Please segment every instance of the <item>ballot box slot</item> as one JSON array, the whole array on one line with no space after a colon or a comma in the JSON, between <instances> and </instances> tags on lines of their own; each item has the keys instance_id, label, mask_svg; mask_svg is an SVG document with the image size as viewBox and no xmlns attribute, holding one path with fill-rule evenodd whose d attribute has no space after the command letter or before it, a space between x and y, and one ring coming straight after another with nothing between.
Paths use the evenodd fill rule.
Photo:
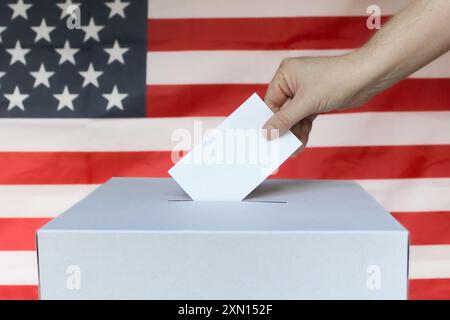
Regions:
<instances>
[{"instance_id":1,"label":"ballot box slot","mask_svg":"<svg viewBox=\"0 0 450 320\"><path fill-rule=\"evenodd\" d=\"M285 204L288 202L284 201L267 200L244 200L243 202L261 203L270 203L281 204Z\"/></svg>"},{"instance_id":2,"label":"ballot box slot","mask_svg":"<svg viewBox=\"0 0 450 320\"><path fill-rule=\"evenodd\" d=\"M280 204L284 204L288 203L286 201L268 200L244 200L241 202L254 203L269 203ZM193 202L193 200L191 199L169 199L168 202Z\"/></svg>"}]
</instances>

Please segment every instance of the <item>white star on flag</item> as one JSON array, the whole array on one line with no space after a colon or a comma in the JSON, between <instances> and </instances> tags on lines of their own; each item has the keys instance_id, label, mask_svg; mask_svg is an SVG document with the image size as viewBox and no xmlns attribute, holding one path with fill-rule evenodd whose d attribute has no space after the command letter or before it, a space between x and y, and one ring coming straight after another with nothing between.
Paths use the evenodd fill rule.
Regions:
<instances>
[{"instance_id":1,"label":"white star on flag","mask_svg":"<svg viewBox=\"0 0 450 320\"><path fill-rule=\"evenodd\" d=\"M33 88L35 88L39 86L39 85L43 85L49 88L50 88L49 78L55 74L55 72L52 72L46 71L44 64L41 64L39 71L35 72L31 72L31 75L35 78L35 82Z\"/></svg>"},{"instance_id":2,"label":"white star on flag","mask_svg":"<svg viewBox=\"0 0 450 320\"><path fill-rule=\"evenodd\" d=\"M81 29L85 32L85 36L83 41L85 42L92 38L93 39L97 41L101 41L100 40L98 33L104 28L104 26L95 24L94 18L91 18L88 26L82 26Z\"/></svg>"},{"instance_id":3,"label":"white star on flag","mask_svg":"<svg viewBox=\"0 0 450 320\"><path fill-rule=\"evenodd\" d=\"M34 5L30 4L25 4L23 0L18 0L17 3L13 4L8 4L9 7L13 10L13 14L11 19L13 20L18 17L20 16L27 20L28 20L27 10L28 10Z\"/></svg>"},{"instance_id":4,"label":"white star on flag","mask_svg":"<svg viewBox=\"0 0 450 320\"><path fill-rule=\"evenodd\" d=\"M115 61L118 61L123 64L125 63L124 60L123 55L130 49L128 48L121 48L119 44L118 40L115 40L114 44L112 48L106 48L104 49L109 55L108 65Z\"/></svg>"},{"instance_id":5,"label":"white star on flag","mask_svg":"<svg viewBox=\"0 0 450 320\"><path fill-rule=\"evenodd\" d=\"M83 72L79 72L80 74L84 79L84 81L82 87L84 87L88 85L88 84L92 84L96 87L99 88L98 79L104 72L102 71L96 71L94 68L92 63L90 63L88 70Z\"/></svg>"},{"instance_id":6,"label":"white star on flag","mask_svg":"<svg viewBox=\"0 0 450 320\"><path fill-rule=\"evenodd\" d=\"M31 50L22 48L20 43L21 42L17 41L14 49L6 49L6 50L11 56L10 66L17 62L21 62L22 64L26 65L26 61L25 57L27 53Z\"/></svg>"},{"instance_id":7,"label":"white star on flag","mask_svg":"<svg viewBox=\"0 0 450 320\"><path fill-rule=\"evenodd\" d=\"M59 101L59 105L58 106L57 111L59 111L66 107L71 110L74 111L73 100L75 100L78 96L78 94L71 94L67 86L66 86L61 94L54 94L53 96Z\"/></svg>"},{"instance_id":8,"label":"white star on flag","mask_svg":"<svg viewBox=\"0 0 450 320\"><path fill-rule=\"evenodd\" d=\"M73 48L70 47L70 44L68 40L66 40L64 47L65 48L55 49L55 51L61 56L60 58L59 65L60 65L67 61L75 65L75 54L78 53L79 49Z\"/></svg>"},{"instance_id":9,"label":"white star on flag","mask_svg":"<svg viewBox=\"0 0 450 320\"><path fill-rule=\"evenodd\" d=\"M67 16L72 12L71 9L72 8L78 7L78 8L82 5L78 3L73 3L72 0L66 0L65 3L59 3L55 4L62 10L60 19L62 19Z\"/></svg>"},{"instance_id":10,"label":"white star on flag","mask_svg":"<svg viewBox=\"0 0 450 320\"><path fill-rule=\"evenodd\" d=\"M114 0L114 2L107 2L104 4L110 8L110 13L109 18L113 17L116 15L118 15L122 17L123 18L125 18L125 14L124 10L131 4L128 2L121 2L121 0Z\"/></svg>"},{"instance_id":11,"label":"white star on flag","mask_svg":"<svg viewBox=\"0 0 450 320\"><path fill-rule=\"evenodd\" d=\"M9 100L8 111L12 110L16 107L24 111L25 109L23 101L29 97L29 95L27 94L21 94L21 93L18 86L16 86L13 94L6 94L4 95L7 100Z\"/></svg>"},{"instance_id":12,"label":"white star on flag","mask_svg":"<svg viewBox=\"0 0 450 320\"><path fill-rule=\"evenodd\" d=\"M103 94L103 97L108 100L107 110L114 108L112 107L116 107L121 110L124 110L122 100L126 98L129 94L120 94L116 86L115 85L111 93L112 94Z\"/></svg>"},{"instance_id":13,"label":"white star on flag","mask_svg":"<svg viewBox=\"0 0 450 320\"><path fill-rule=\"evenodd\" d=\"M40 39L44 39L48 41L49 42L51 42L50 33L57 27L48 26L46 23L45 19L42 19L40 26L36 26L32 27L33 31L37 34L36 35L34 42L38 42Z\"/></svg>"}]
</instances>

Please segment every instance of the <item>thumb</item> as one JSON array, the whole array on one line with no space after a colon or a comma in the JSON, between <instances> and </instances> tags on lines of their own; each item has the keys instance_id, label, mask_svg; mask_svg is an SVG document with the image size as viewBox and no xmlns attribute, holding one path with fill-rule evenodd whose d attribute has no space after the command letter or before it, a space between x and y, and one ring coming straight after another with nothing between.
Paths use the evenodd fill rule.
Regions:
<instances>
[{"instance_id":1,"label":"thumb","mask_svg":"<svg viewBox=\"0 0 450 320\"><path fill-rule=\"evenodd\" d=\"M302 104L296 96L290 101L289 101L264 124L263 129L265 133L266 138L269 140L275 139L285 133L290 129L297 123L308 116L309 116L307 109Z\"/></svg>"}]
</instances>

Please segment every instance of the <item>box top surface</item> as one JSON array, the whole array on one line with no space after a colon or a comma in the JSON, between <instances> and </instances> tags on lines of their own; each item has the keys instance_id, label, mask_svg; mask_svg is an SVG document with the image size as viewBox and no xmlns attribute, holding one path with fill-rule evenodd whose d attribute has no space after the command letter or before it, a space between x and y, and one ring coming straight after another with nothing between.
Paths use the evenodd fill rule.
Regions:
<instances>
[{"instance_id":1,"label":"box top surface","mask_svg":"<svg viewBox=\"0 0 450 320\"><path fill-rule=\"evenodd\" d=\"M166 232L191 231L317 231L383 231L406 232L400 224L364 190L356 183L348 181L280 180L267 180L256 189L243 202L213 202L191 201L181 188L171 179L161 178L114 178L97 189L84 199L39 230L39 232L56 231L162 231Z\"/></svg>"}]
</instances>

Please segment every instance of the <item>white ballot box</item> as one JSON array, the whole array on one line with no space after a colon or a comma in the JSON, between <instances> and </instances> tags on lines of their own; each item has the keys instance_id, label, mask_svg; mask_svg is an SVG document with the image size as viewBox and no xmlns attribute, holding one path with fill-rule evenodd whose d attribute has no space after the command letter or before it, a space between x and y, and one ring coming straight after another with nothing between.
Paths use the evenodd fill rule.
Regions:
<instances>
[{"instance_id":1,"label":"white ballot box","mask_svg":"<svg viewBox=\"0 0 450 320\"><path fill-rule=\"evenodd\" d=\"M173 180L145 178L113 178L70 209L39 230L37 234L40 292L41 299L403 299L407 298L408 233L396 220L356 183L338 181L270 180L264 182L243 201L191 201Z\"/></svg>"}]
</instances>

